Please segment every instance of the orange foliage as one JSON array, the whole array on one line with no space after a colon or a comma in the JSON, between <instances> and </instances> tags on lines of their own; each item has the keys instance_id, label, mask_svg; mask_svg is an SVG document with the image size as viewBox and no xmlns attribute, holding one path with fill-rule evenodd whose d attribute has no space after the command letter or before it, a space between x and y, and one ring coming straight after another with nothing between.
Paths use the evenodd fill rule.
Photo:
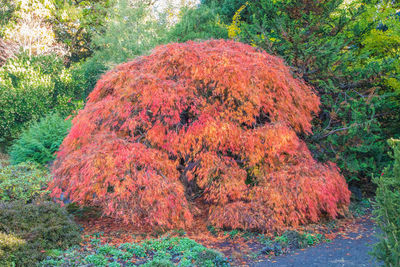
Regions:
<instances>
[{"instance_id":1,"label":"orange foliage","mask_svg":"<svg viewBox=\"0 0 400 267\"><path fill-rule=\"evenodd\" d=\"M334 164L321 164L314 160L304 142L298 138L297 133L311 133L312 114L319 111L319 99L310 87L301 80L294 78L282 60L247 45L231 41L213 40L199 43L191 42L161 46L155 49L152 54L118 66L100 79L86 106L73 121L73 127L61 146L53 171L55 178L50 187L54 196L59 196L62 192L74 201L84 204L101 206L106 214L140 226L147 225L166 228L189 227L192 223L194 211L199 209L207 214L209 222L218 227L252 229L267 231L318 221L323 216L335 217L347 208L350 194L345 181Z\"/></svg>"}]
</instances>

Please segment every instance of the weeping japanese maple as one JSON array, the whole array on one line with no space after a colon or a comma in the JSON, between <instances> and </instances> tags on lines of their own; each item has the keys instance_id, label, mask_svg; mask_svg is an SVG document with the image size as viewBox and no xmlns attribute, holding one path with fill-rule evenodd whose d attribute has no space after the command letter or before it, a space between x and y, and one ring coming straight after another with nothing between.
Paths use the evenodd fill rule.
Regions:
<instances>
[{"instance_id":1,"label":"weeping japanese maple","mask_svg":"<svg viewBox=\"0 0 400 267\"><path fill-rule=\"evenodd\" d=\"M53 196L66 195L72 200L81 204L102 206L105 214L139 226L147 225L166 228L189 227L197 214L206 214L209 222L217 227L249 229L267 231L318 221L322 217L335 217L344 212L349 203L350 192L345 181L333 163L323 164L316 162L305 144L296 134L310 134L312 115L319 111L319 99L308 85L294 77L281 59L244 44L231 41L213 40L204 42L176 43L157 47L152 54L118 66L99 80L84 109L75 117L71 131L62 144L53 169L54 179L50 185Z\"/></svg>"}]
</instances>

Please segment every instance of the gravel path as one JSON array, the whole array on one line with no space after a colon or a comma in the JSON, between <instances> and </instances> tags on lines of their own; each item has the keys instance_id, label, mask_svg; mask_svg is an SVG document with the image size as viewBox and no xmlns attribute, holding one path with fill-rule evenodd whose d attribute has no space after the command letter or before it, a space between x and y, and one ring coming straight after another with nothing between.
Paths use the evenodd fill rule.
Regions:
<instances>
[{"instance_id":1,"label":"gravel path","mask_svg":"<svg viewBox=\"0 0 400 267\"><path fill-rule=\"evenodd\" d=\"M303 250L296 250L286 255L278 256L266 261L256 263L250 266L256 267L267 266L292 267L303 266L312 267L316 266L321 267L330 267L355 266L359 267L368 266L379 266L375 260L367 253L371 250L372 246L377 240L375 236L376 232L374 223L369 219L363 219L357 232L349 233L348 234L339 236L331 242L322 244Z\"/></svg>"}]
</instances>

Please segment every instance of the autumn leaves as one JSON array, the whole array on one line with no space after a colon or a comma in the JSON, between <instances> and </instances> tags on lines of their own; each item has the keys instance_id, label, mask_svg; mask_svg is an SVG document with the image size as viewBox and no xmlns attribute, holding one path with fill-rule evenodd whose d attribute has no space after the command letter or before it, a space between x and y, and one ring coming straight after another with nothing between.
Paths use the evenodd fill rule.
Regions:
<instances>
[{"instance_id":1,"label":"autumn leaves","mask_svg":"<svg viewBox=\"0 0 400 267\"><path fill-rule=\"evenodd\" d=\"M189 227L199 212L206 215L209 222L219 227L264 230L278 230L317 220L324 216L335 217L346 209L350 195L345 181L333 164L323 165L315 161L303 141L295 133L310 133L312 115L318 111L319 99L303 81L294 78L282 60L247 45L231 41L213 40L205 42L191 42L161 46L155 49L152 54L121 65L103 76L89 97L89 102L74 120L71 132L62 145L53 172L55 178L50 187L55 192L65 192L73 200L82 204L102 206L105 214L140 226L147 225L164 228Z\"/></svg>"}]
</instances>

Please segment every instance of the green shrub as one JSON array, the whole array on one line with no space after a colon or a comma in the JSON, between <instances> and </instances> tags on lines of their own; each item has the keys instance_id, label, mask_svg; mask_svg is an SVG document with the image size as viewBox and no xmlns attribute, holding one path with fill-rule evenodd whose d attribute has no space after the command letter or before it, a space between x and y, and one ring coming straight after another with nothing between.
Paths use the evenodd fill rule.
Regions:
<instances>
[{"instance_id":1,"label":"green shrub","mask_svg":"<svg viewBox=\"0 0 400 267\"><path fill-rule=\"evenodd\" d=\"M63 140L68 133L71 127L71 124L70 120L66 120L58 114L54 113L43 118L38 122L31 124L28 128L23 131L17 141L12 146L10 152L11 164L17 164L23 162L35 162L43 165L49 163L55 159L55 154Z\"/></svg>"},{"instance_id":2,"label":"green shrub","mask_svg":"<svg viewBox=\"0 0 400 267\"><path fill-rule=\"evenodd\" d=\"M14 259L14 255L13 253L21 247L25 245L27 243L23 240L18 238L13 235L3 234L5 233L0 232L0 266L13 266L14 263L15 265Z\"/></svg>"},{"instance_id":3,"label":"green shrub","mask_svg":"<svg viewBox=\"0 0 400 267\"><path fill-rule=\"evenodd\" d=\"M101 217L102 213L101 209L99 207L91 206L80 206L76 203L74 202L70 202L69 199L63 199L64 201L65 207L68 213L72 215L76 218L80 220L86 220L90 218L97 218Z\"/></svg>"},{"instance_id":4,"label":"green shrub","mask_svg":"<svg viewBox=\"0 0 400 267\"><path fill-rule=\"evenodd\" d=\"M384 125L376 115L385 111L389 111L391 107L395 108L396 104L389 101L388 97L380 96L370 96L368 103L354 92L350 92L333 98L329 92L320 98L327 105L323 113L327 113L331 108L336 110L328 116L334 116L341 123L342 131L339 126L330 128L327 132L325 123L321 120L316 120L314 131L314 135L308 139L310 148L319 160L324 161L329 160L337 164L345 178L350 184L362 188L364 192L370 192L375 190L371 188L371 176L377 174L389 163L390 159L387 155L386 137L389 124ZM332 92L336 91L332 87Z\"/></svg>"},{"instance_id":5,"label":"green shrub","mask_svg":"<svg viewBox=\"0 0 400 267\"><path fill-rule=\"evenodd\" d=\"M46 257L46 251L58 248L65 249L80 242L81 238L79 228L67 212L56 203L44 201L26 204L24 201L16 201L12 202L0 202L0 231L9 234L13 234L17 237L26 241L26 244L14 252L14 259L17 266L34 266Z\"/></svg>"},{"instance_id":6,"label":"green shrub","mask_svg":"<svg viewBox=\"0 0 400 267\"><path fill-rule=\"evenodd\" d=\"M63 65L62 59L55 56L42 56L30 57L26 55L20 55L19 57L10 59L0 69L0 146L4 147L17 137L27 122L36 121L51 111L57 111L63 115L67 115L78 108L81 102L77 101L81 98L79 86L73 86L73 82L70 72Z\"/></svg>"},{"instance_id":7,"label":"green shrub","mask_svg":"<svg viewBox=\"0 0 400 267\"><path fill-rule=\"evenodd\" d=\"M18 165L10 165L6 166L0 163L0 201L9 201L20 200L26 203L32 201L32 199L36 197L44 194L47 192L45 189L50 178L48 172L42 167L37 164L33 163L22 163Z\"/></svg>"},{"instance_id":8,"label":"green shrub","mask_svg":"<svg viewBox=\"0 0 400 267\"><path fill-rule=\"evenodd\" d=\"M108 18L107 13L107 7L113 4L114 1L106 0L84 1L71 1L53 1L50 3L54 4L55 8L52 13L52 18L50 18L56 39L58 42L62 42L66 47L69 52L65 59L68 63L73 62L77 62L82 59L90 56L93 52L94 47L91 46L91 43L93 35L101 30Z\"/></svg>"},{"instance_id":9,"label":"green shrub","mask_svg":"<svg viewBox=\"0 0 400 267\"><path fill-rule=\"evenodd\" d=\"M374 178L374 181L377 185L374 214L377 222L383 232L380 236L380 239L374 249L373 254L378 260L383 262L387 266L400 266L400 222L399 218L400 204L400 140L392 139L388 141L394 152L393 155L394 161L393 165L386 168L380 177Z\"/></svg>"},{"instance_id":10,"label":"green shrub","mask_svg":"<svg viewBox=\"0 0 400 267\"><path fill-rule=\"evenodd\" d=\"M171 42L185 42L189 40L196 40L219 39L228 39L228 32L226 27L222 24L216 11L212 9L205 5L200 5L199 7L195 8L186 9L182 10L182 14L181 19L178 23L174 25L168 34L168 40Z\"/></svg>"},{"instance_id":11,"label":"green shrub","mask_svg":"<svg viewBox=\"0 0 400 267\"><path fill-rule=\"evenodd\" d=\"M84 93L84 98L86 98L90 93L92 91L101 75L105 73L109 68L109 66L107 66L100 60L95 59L97 58L90 57L85 61L74 64L71 68L72 79L74 80L74 86L76 86L83 89Z\"/></svg>"},{"instance_id":12,"label":"green shrub","mask_svg":"<svg viewBox=\"0 0 400 267\"><path fill-rule=\"evenodd\" d=\"M228 24L232 22L232 18L237 11L241 6L246 4L246 2L251 2L253 1L243 0L202 0L201 3L217 11L224 23ZM249 14L248 10L244 9L240 14L243 19L244 19L248 18L250 14Z\"/></svg>"}]
</instances>

